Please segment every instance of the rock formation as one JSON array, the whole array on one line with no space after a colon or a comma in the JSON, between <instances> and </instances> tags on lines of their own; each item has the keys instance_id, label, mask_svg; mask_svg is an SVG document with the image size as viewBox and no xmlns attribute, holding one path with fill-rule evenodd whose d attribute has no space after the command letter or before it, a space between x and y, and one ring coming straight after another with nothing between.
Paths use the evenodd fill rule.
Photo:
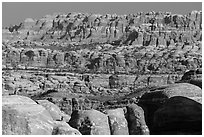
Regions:
<instances>
[{"instance_id":1,"label":"rock formation","mask_svg":"<svg viewBox=\"0 0 204 137\"><path fill-rule=\"evenodd\" d=\"M151 131L152 125L152 123L155 111L160 107L170 98L176 96L180 96L187 97L187 98L195 100L197 102L202 103L202 90L197 86L187 83L178 83L174 84L170 84L169 86L165 87L156 88L151 91L144 94L142 96L139 101L139 105L144 109L146 116L145 114L147 124Z\"/></svg>"},{"instance_id":2,"label":"rock formation","mask_svg":"<svg viewBox=\"0 0 204 137\"><path fill-rule=\"evenodd\" d=\"M47 15L40 19L35 19L29 18L18 25L12 25L2 30L2 133L4 135L113 135L129 135L170 134L201 134L202 120L202 88L202 11L193 11L186 15L172 14L168 12L156 12L138 13L126 15L107 14L105 15L96 14L72 13ZM176 130L177 124L181 127Z\"/></svg>"},{"instance_id":3,"label":"rock formation","mask_svg":"<svg viewBox=\"0 0 204 137\"><path fill-rule=\"evenodd\" d=\"M107 110L107 114L109 119L110 128L111 132L111 135L129 135L128 126L127 120L125 118L124 112L122 108L117 108L119 109Z\"/></svg>"},{"instance_id":4,"label":"rock formation","mask_svg":"<svg viewBox=\"0 0 204 137\"><path fill-rule=\"evenodd\" d=\"M39 105L30 99L25 97L13 96L3 96L2 119L2 124L3 122L2 129L2 134L9 135L52 135L53 125L53 120L48 111L43 107ZM26 100L30 100L27 104ZM29 103L29 102L33 102L34 103Z\"/></svg>"},{"instance_id":5,"label":"rock formation","mask_svg":"<svg viewBox=\"0 0 204 137\"><path fill-rule=\"evenodd\" d=\"M48 15L39 20L27 19L18 26L9 27L9 31L3 30L3 66L7 67L18 68L22 66L27 68L40 67L47 67L65 69L71 71L113 73L111 72L128 73L157 73L161 74L166 73L182 73L190 69L201 68L202 56L201 52L202 38L201 40L202 32L202 11L193 11L186 15L180 15L161 12L138 13L125 16L88 14L78 13L60 14Z\"/></svg>"},{"instance_id":6,"label":"rock formation","mask_svg":"<svg viewBox=\"0 0 204 137\"><path fill-rule=\"evenodd\" d=\"M94 110L86 110L82 111L74 111L71 116L71 118L69 122L69 124L73 127L77 129L84 135L110 135L110 130L108 121L108 117L104 114L98 111Z\"/></svg>"},{"instance_id":7,"label":"rock formation","mask_svg":"<svg viewBox=\"0 0 204 137\"><path fill-rule=\"evenodd\" d=\"M201 130L202 132L201 124L202 126L201 120L202 122L202 105L199 103L187 98L179 96L174 96L176 97L171 97L164 105L155 112L154 117L154 131L157 134L200 134Z\"/></svg>"},{"instance_id":8,"label":"rock formation","mask_svg":"<svg viewBox=\"0 0 204 137\"><path fill-rule=\"evenodd\" d=\"M130 135L149 135L149 130L146 124L145 120L144 113L143 109L135 104L130 104L132 105L127 106L127 118L129 130Z\"/></svg>"}]
</instances>

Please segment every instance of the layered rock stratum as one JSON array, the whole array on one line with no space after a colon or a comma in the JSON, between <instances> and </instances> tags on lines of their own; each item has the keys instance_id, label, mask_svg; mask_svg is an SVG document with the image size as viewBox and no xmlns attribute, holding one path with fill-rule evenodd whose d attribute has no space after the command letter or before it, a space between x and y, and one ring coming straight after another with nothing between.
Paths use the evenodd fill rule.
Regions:
<instances>
[{"instance_id":1,"label":"layered rock stratum","mask_svg":"<svg viewBox=\"0 0 204 137\"><path fill-rule=\"evenodd\" d=\"M3 68L53 68L68 71L104 73L110 73L114 72L130 74L131 73L138 73L142 74L147 73L156 73L160 74L165 73L183 73L187 70L198 68L201 68L202 56L202 11L192 11L191 13L184 15L172 14L168 12L156 12L140 13L125 15L108 14L106 15L95 14L75 13L47 15L40 19L33 19L29 18L18 25L11 26L3 30L3 41L2 45L3 53Z\"/></svg>"}]
</instances>

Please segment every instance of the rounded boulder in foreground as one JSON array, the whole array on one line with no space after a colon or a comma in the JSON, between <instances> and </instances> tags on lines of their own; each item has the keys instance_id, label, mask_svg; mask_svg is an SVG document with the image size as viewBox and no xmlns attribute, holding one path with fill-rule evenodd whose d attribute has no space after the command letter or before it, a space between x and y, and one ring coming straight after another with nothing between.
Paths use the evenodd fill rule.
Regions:
<instances>
[{"instance_id":1,"label":"rounded boulder in foreground","mask_svg":"<svg viewBox=\"0 0 204 137\"><path fill-rule=\"evenodd\" d=\"M188 98L179 96L174 96L176 97L169 98L167 102L154 113L154 119L153 124L154 130L154 134L202 134L202 105L199 103L195 101Z\"/></svg>"},{"instance_id":2,"label":"rounded boulder in foreground","mask_svg":"<svg viewBox=\"0 0 204 137\"><path fill-rule=\"evenodd\" d=\"M93 110L86 110L80 111L76 110L72 112L71 118L68 124L74 128L78 129L82 135L110 135L110 130L109 126L108 119L107 115L104 114L96 110L92 109Z\"/></svg>"},{"instance_id":3,"label":"rounded boulder in foreground","mask_svg":"<svg viewBox=\"0 0 204 137\"><path fill-rule=\"evenodd\" d=\"M49 113L43 106L39 105L28 97L18 96L3 96L2 99L2 134L5 135L50 135L52 134L53 126L53 120Z\"/></svg>"}]
</instances>

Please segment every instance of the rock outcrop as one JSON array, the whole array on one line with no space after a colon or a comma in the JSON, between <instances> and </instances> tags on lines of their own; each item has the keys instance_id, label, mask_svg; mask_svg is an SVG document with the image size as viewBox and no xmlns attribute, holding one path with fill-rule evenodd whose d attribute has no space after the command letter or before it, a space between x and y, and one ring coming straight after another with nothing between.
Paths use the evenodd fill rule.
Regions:
<instances>
[{"instance_id":1,"label":"rock outcrop","mask_svg":"<svg viewBox=\"0 0 204 137\"><path fill-rule=\"evenodd\" d=\"M124 114L124 110L121 108L116 109L108 110L106 111L109 119L109 123L111 132L111 135L129 135L128 126L128 124Z\"/></svg>"},{"instance_id":2,"label":"rock outcrop","mask_svg":"<svg viewBox=\"0 0 204 137\"><path fill-rule=\"evenodd\" d=\"M108 117L104 114L96 110L95 110L91 109L93 110L76 111L78 110L72 112L71 118L68 124L74 128L78 129L82 134L83 135L110 135L110 130L108 121Z\"/></svg>"},{"instance_id":3,"label":"rock outcrop","mask_svg":"<svg viewBox=\"0 0 204 137\"><path fill-rule=\"evenodd\" d=\"M154 131L153 129L154 134L180 134L202 134L202 105L199 103L195 101L188 98L179 96L174 96L176 97L171 97L167 102L154 113Z\"/></svg>"},{"instance_id":4,"label":"rock outcrop","mask_svg":"<svg viewBox=\"0 0 204 137\"><path fill-rule=\"evenodd\" d=\"M5 135L81 135L81 134L78 130L71 127L65 122L69 121L64 113L60 112L59 108L57 106L46 100L38 100L39 105L36 102L29 98L24 96L15 95L12 95L8 96L3 96L2 99L2 134Z\"/></svg>"},{"instance_id":5,"label":"rock outcrop","mask_svg":"<svg viewBox=\"0 0 204 137\"><path fill-rule=\"evenodd\" d=\"M2 30L2 68L3 72L2 105L2 134L24 135L53 135L120 135L124 134L137 135L160 134L200 134L202 125L201 121L202 87L202 11L193 11L186 15L172 14L168 12L156 12L138 13L126 15L107 14L105 15L96 14L72 13L47 15L40 19L35 19L29 18L18 25L13 25ZM177 123L184 129L179 132L175 128ZM181 118L179 122L178 117Z\"/></svg>"},{"instance_id":6,"label":"rock outcrop","mask_svg":"<svg viewBox=\"0 0 204 137\"><path fill-rule=\"evenodd\" d=\"M73 128L66 123L67 122L55 121L54 124L55 124L54 127L52 134L55 135L81 135L81 133L77 130Z\"/></svg>"},{"instance_id":7,"label":"rock outcrop","mask_svg":"<svg viewBox=\"0 0 204 137\"><path fill-rule=\"evenodd\" d=\"M150 91L142 95L142 96L140 99L138 104L143 108L145 112L145 116L147 124L151 131L153 121L154 113L160 107L170 98L176 96L180 96L187 97L187 98L195 100L197 102L202 103L202 89L201 89L197 86L187 83L177 83L175 84L171 84L171 85L153 89Z\"/></svg>"},{"instance_id":8,"label":"rock outcrop","mask_svg":"<svg viewBox=\"0 0 204 137\"><path fill-rule=\"evenodd\" d=\"M135 104L132 104L127 106L127 115L126 117L128 122L129 134L132 135L149 135L150 133L149 129L146 124L144 114L144 112L142 108Z\"/></svg>"},{"instance_id":9,"label":"rock outcrop","mask_svg":"<svg viewBox=\"0 0 204 137\"><path fill-rule=\"evenodd\" d=\"M47 100L37 100L37 103L42 106L46 108L46 109L50 114L52 116L53 120L58 121L62 120L62 113L59 108L59 107L52 103Z\"/></svg>"},{"instance_id":10,"label":"rock outcrop","mask_svg":"<svg viewBox=\"0 0 204 137\"><path fill-rule=\"evenodd\" d=\"M3 96L2 101L3 99L2 106L2 124L3 122L2 129L2 134L7 135L52 135L53 125L53 120L49 113L45 108L40 105L39 105L30 99L26 97L16 96Z\"/></svg>"},{"instance_id":11,"label":"rock outcrop","mask_svg":"<svg viewBox=\"0 0 204 137\"><path fill-rule=\"evenodd\" d=\"M193 11L186 15L181 15L162 12L139 13L121 16L115 15L110 15L86 14L80 13L58 14L48 15L39 20L27 19L22 23L3 31L3 66L6 68L23 68L44 67L65 69L70 71L110 73L114 72L127 73L157 73L161 74L168 73L183 73L187 70L198 68L201 68L202 56L201 48L202 50L202 26L202 11Z\"/></svg>"}]
</instances>

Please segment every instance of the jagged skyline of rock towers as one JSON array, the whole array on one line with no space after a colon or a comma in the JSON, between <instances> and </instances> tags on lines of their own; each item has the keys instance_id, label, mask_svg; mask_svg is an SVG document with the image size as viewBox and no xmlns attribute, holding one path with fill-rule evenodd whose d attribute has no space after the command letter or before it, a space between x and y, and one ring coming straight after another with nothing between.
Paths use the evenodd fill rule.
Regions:
<instances>
[{"instance_id":1,"label":"jagged skyline of rock towers","mask_svg":"<svg viewBox=\"0 0 204 137\"><path fill-rule=\"evenodd\" d=\"M122 15L133 14L139 12L148 12L153 11L157 12L159 11L164 12L164 11L183 15L188 13L194 10L202 10L202 3L196 2L110 2L83 2L85 3L79 2L39 2L20 2L22 3L16 2L3 2L2 5L2 26L4 27L8 27L9 25L13 25L18 24L27 18L39 19L48 14L59 13L66 13L73 12L102 14L113 14Z\"/></svg>"}]
</instances>

